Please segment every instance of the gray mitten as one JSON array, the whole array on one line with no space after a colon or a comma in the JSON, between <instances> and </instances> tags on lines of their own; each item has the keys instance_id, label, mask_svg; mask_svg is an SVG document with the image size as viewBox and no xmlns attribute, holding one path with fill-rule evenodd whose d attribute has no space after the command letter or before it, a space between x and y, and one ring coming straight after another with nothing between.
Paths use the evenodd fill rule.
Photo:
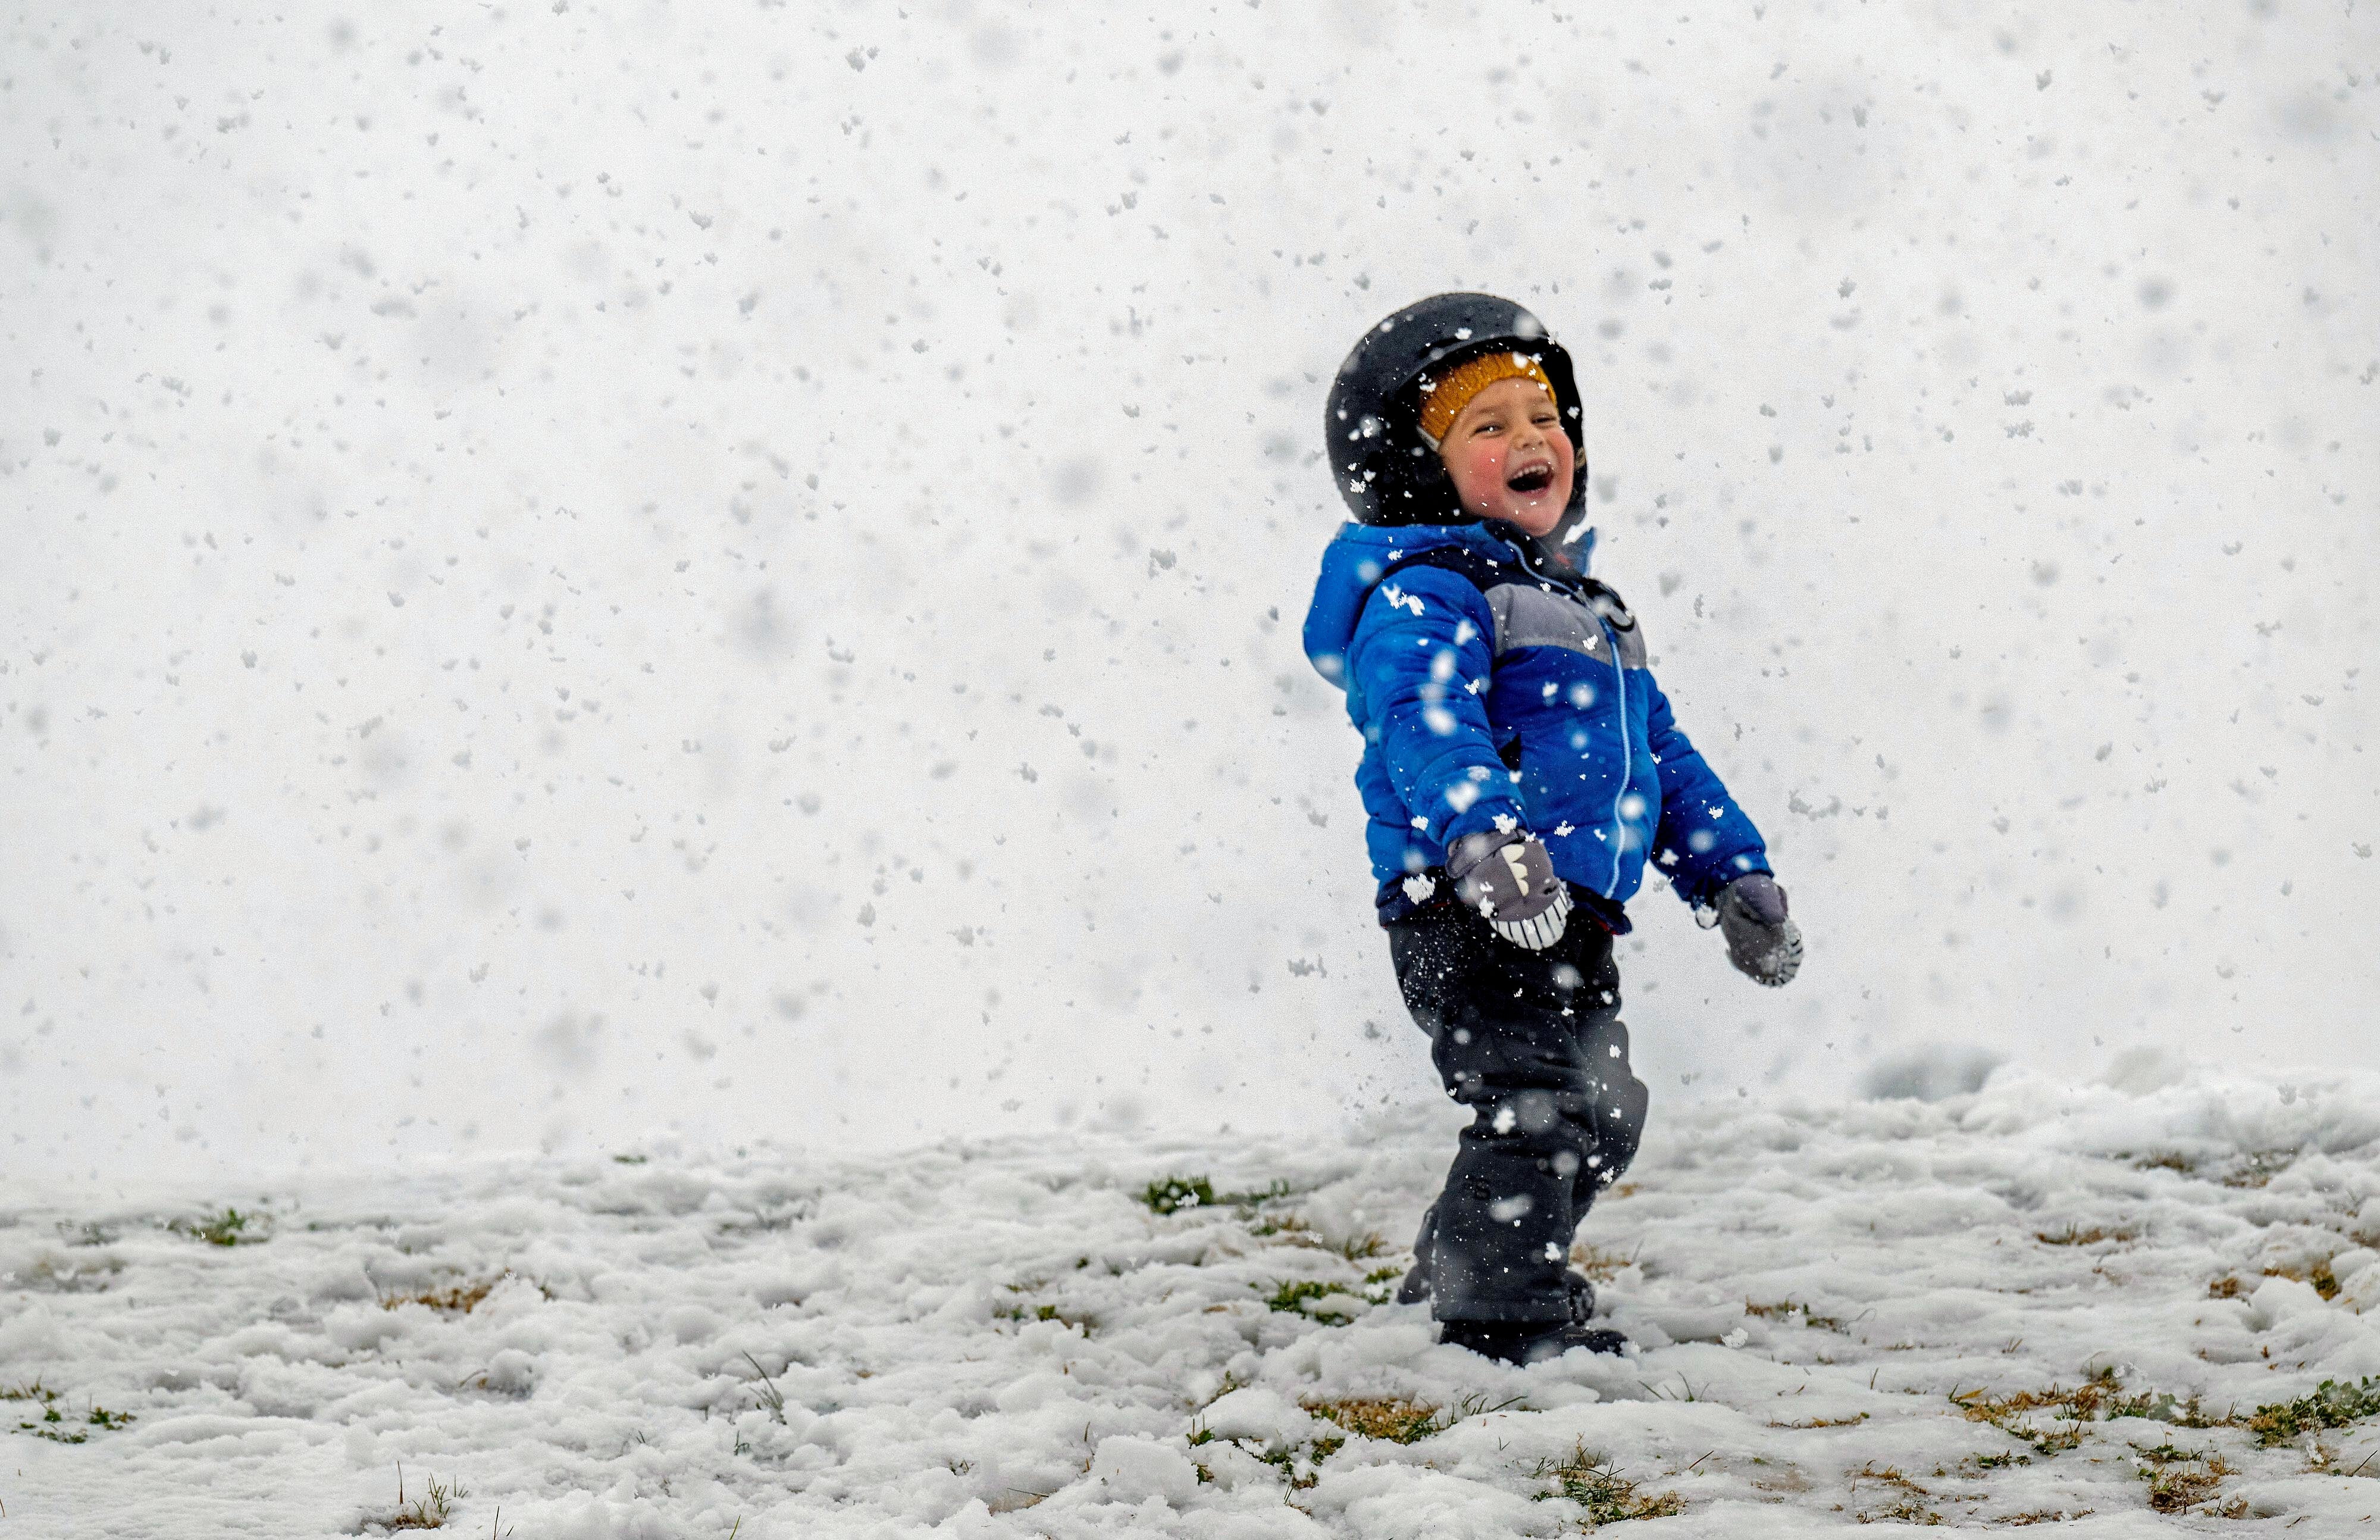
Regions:
<instances>
[{"instance_id":1,"label":"gray mitten","mask_svg":"<svg viewBox=\"0 0 2380 1540\"><path fill-rule=\"evenodd\" d=\"M1803 958L1803 943L1798 928L1788 916L1786 894L1768 874L1754 872L1727 884L1704 924L1721 927L1732 966L1764 986L1781 987L1796 976Z\"/></svg>"},{"instance_id":2,"label":"gray mitten","mask_svg":"<svg viewBox=\"0 0 2380 1540\"><path fill-rule=\"evenodd\" d=\"M1449 853L1447 869L1459 900L1479 910L1498 935L1509 942L1533 950L1548 948L1561 938L1572 904L1566 886L1554 872L1543 844L1532 836L1516 830L1506 833L1482 833L1466 836Z\"/></svg>"}]
</instances>

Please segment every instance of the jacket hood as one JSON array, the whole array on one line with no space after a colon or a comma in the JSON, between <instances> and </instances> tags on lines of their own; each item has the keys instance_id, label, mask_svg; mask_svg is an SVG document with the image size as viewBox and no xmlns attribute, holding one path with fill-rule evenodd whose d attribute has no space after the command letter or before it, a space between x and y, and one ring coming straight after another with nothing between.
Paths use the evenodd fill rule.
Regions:
<instances>
[{"instance_id":1,"label":"jacket hood","mask_svg":"<svg viewBox=\"0 0 2380 1540\"><path fill-rule=\"evenodd\" d=\"M1417 412L1423 377L1485 353L1509 349L1528 355L1545 370L1575 455L1576 471L1571 498L1556 528L1536 544L1553 565L1564 565L1585 521L1589 470L1581 400L1571 358L1535 315L1514 302L1482 293L1451 293L1429 297L1388 317L1367 331L1342 364L1326 404L1325 434L1335 480L1352 515L1358 524L1387 527L1461 525L1478 522L1463 509L1436 449L1422 436ZM1515 544L1530 540L1514 530Z\"/></svg>"},{"instance_id":2,"label":"jacket hood","mask_svg":"<svg viewBox=\"0 0 2380 1540\"><path fill-rule=\"evenodd\" d=\"M1366 601L1390 564L1403 555L1444 546L1466 546L1491 559L1511 560L1517 552L1529 566L1540 542L1510 527L1475 521L1465 524L1386 527L1352 522L1343 525L1325 551L1320 572L1303 630L1303 647L1317 671L1335 685L1345 685L1345 658ZM1580 575L1586 573L1595 541L1594 528L1579 524L1571 534L1565 564Z\"/></svg>"}]
</instances>

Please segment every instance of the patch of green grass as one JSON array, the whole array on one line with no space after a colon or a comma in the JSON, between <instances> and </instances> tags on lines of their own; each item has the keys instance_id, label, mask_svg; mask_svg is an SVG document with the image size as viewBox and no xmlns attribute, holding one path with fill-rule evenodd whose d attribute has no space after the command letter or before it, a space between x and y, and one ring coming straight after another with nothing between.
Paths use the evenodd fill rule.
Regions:
<instances>
[{"instance_id":1,"label":"patch of green grass","mask_svg":"<svg viewBox=\"0 0 2380 1540\"><path fill-rule=\"evenodd\" d=\"M2246 1419L2245 1425L2256 1435L2260 1446L2270 1447L2293 1440L2301 1434L2317 1428L2344 1428L2362 1419L2380 1413L2380 1376L2366 1376L2354 1384L2326 1379L2313 1392L2295 1401L2261 1405Z\"/></svg>"},{"instance_id":2,"label":"patch of green grass","mask_svg":"<svg viewBox=\"0 0 2380 1540\"><path fill-rule=\"evenodd\" d=\"M2183 1401L2168 1392L2144 1390L2132 1396L2113 1398L2106 1403L2105 1415L2109 1418L2135 1417L2169 1424L2181 1428L2204 1429L2224 1424L2204 1414L2200 1399L2194 1395Z\"/></svg>"},{"instance_id":3,"label":"patch of green grass","mask_svg":"<svg viewBox=\"0 0 2380 1540\"><path fill-rule=\"evenodd\" d=\"M1208 1179L1203 1175L1190 1176L1171 1175L1150 1182L1142 1195L1142 1201L1156 1214L1168 1215L1186 1209L1213 1207L1218 1200Z\"/></svg>"},{"instance_id":4,"label":"patch of green grass","mask_svg":"<svg viewBox=\"0 0 2380 1540\"><path fill-rule=\"evenodd\" d=\"M197 1218L176 1218L167 1223L168 1231L223 1247L261 1243L270 1237L270 1216L226 1207L219 1213Z\"/></svg>"},{"instance_id":5,"label":"patch of green grass","mask_svg":"<svg viewBox=\"0 0 2380 1540\"><path fill-rule=\"evenodd\" d=\"M1079 1329L1087 1338L1097 1328L1096 1318L1087 1316L1069 1315L1053 1304L1044 1304L1028 1307L1023 1302L1004 1308L995 1313L995 1318L1019 1322L1053 1321Z\"/></svg>"},{"instance_id":6,"label":"patch of green grass","mask_svg":"<svg viewBox=\"0 0 2380 1540\"><path fill-rule=\"evenodd\" d=\"M1207 1176L1175 1174L1150 1182L1140 1198L1155 1214L1165 1215L1195 1208L1220 1206L1248 1210L1292 1195L1295 1190L1286 1179L1276 1179L1261 1191L1217 1194Z\"/></svg>"},{"instance_id":7,"label":"patch of green grass","mask_svg":"<svg viewBox=\"0 0 2380 1540\"><path fill-rule=\"evenodd\" d=\"M2181 1461L2198 1461L2206 1458L2209 1451L2185 1449L2168 1442L2153 1448L2135 1445L2131 1446L2135 1453L2151 1464L2162 1465Z\"/></svg>"},{"instance_id":8,"label":"patch of green grass","mask_svg":"<svg viewBox=\"0 0 2380 1540\"><path fill-rule=\"evenodd\" d=\"M19 1420L14 1431L65 1444L87 1443L93 1431L119 1431L135 1420L135 1414L113 1412L92 1403L83 1417L75 1420L58 1408L58 1393L38 1380L0 1388L0 1401L29 1402L40 1408L39 1415L31 1420Z\"/></svg>"},{"instance_id":9,"label":"patch of green grass","mask_svg":"<svg viewBox=\"0 0 2380 1540\"><path fill-rule=\"evenodd\" d=\"M1263 1449L1252 1451L1258 1460L1281 1470L1293 1489L1302 1490L1311 1488L1318 1480L1318 1464L1344 1445L1344 1438L1325 1437L1304 1448L1305 1452L1293 1449Z\"/></svg>"},{"instance_id":10,"label":"patch of green grass","mask_svg":"<svg viewBox=\"0 0 2380 1540\"><path fill-rule=\"evenodd\" d=\"M1230 1439L1234 1446L1281 1471L1293 1490L1311 1488L1318 1480L1318 1464L1345 1445L1345 1437L1326 1436L1306 1444L1276 1448L1252 1447L1252 1439ZM1215 1443L1218 1437L1212 1428L1195 1423L1185 1441L1194 1449ZM1212 1470L1203 1463L1196 1464L1201 1484L1213 1481Z\"/></svg>"},{"instance_id":11,"label":"patch of green grass","mask_svg":"<svg viewBox=\"0 0 2380 1540\"><path fill-rule=\"evenodd\" d=\"M1346 1325L1350 1317L1333 1312L1311 1313L1305 1309L1308 1303L1333 1294L1352 1291L1344 1285L1310 1279L1279 1281L1266 1302L1270 1311L1309 1315L1327 1325ZM1250 1284L1251 1289L1262 1291L1264 1284Z\"/></svg>"},{"instance_id":12,"label":"patch of green grass","mask_svg":"<svg viewBox=\"0 0 2380 1540\"><path fill-rule=\"evenodd\" d=\"M1684 1499L1676 1492L1646 1494L1603 1453L1588 1451L1582 1442L1561 1461L1541 1460L1532 1473L1534 1479L1553 1481L1556 1489L1536 1494L1536 1501L1562 1498L1580 1504L1586 1510L1585 1521L1591 1527L1619 1522L1674 1516L1684 1510Z\"/></svg>"}]
</instances>

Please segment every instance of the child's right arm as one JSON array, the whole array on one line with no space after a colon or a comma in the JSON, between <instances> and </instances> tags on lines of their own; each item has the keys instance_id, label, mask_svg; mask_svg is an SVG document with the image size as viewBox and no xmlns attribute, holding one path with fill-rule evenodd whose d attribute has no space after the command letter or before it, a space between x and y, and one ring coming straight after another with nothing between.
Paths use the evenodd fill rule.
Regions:
<instances>
[{"instance_id":1,"label":"child's right arm","mask_svg":"<svg viewBox=\"0 0 2380 1540\"><path fill-rule=\"evenodd\" d=\"M1393 790L1414 816L1415 829L1446 848L1472 833L1526 827L1511 773L1498 754L1483 701L1492 675L1494 619L1481 590L1467 578L1448 571L1416 565L1397 573L1370 594L1348 650L1348 669L1366 706L1366 732L1377 738Z\"/></svg>"}]
</instances>

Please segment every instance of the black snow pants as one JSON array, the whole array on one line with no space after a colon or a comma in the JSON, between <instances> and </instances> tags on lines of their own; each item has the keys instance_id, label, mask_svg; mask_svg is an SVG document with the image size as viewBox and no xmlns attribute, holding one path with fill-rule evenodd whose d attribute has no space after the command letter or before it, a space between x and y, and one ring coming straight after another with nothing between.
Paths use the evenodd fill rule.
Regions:
<instances>
[{"instance_id":1,"label":"black snow pants","mask_svg":"<svg viewBox=\"0 0 2380 1540\"><path fill-rule=\"evenodd\" d=\"M1440 1321L1526 1322L1566 1320L1571 1311L1566 1269L1573 1232L1597 1194L1625 1170L1638 1149L1647 1104L1647 1088L1631 1073L1611 936L1582 908L1573 911L1564 935L1553 947L1537 952L1505 942L1470 908L1443 896L1386 927L1402 996L1415 1019L1433 1038L1433 1058L1449 1096L1475 1110L1425 1231L1434 1316Z\"/></svg>"}]
</instances>

